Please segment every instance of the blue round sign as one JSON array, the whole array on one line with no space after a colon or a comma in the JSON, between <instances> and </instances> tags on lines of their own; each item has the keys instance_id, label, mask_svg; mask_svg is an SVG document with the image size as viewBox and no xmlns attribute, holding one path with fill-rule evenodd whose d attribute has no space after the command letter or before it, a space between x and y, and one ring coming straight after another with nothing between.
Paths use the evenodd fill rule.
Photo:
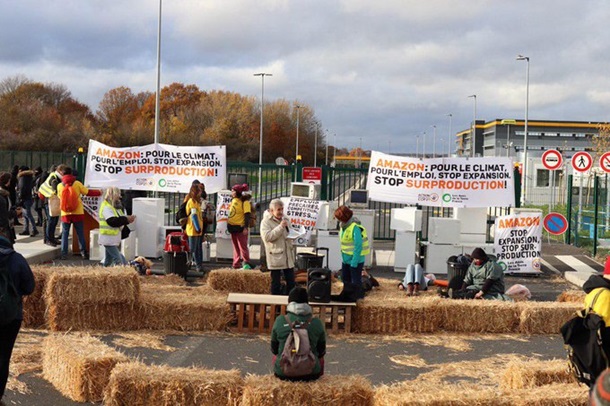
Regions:
<instances>
[{"instance_id":1,"label":"blue round sign","mask_svg":"<svg viewBox=\"0 0 610 406\"><path fill-rule=\"evenodd\" d=\"M548 214L544 217L543 224L544 229L551 234L556 235L561 235L566 231L568 226L568 222L565 216L560 213L553 212Z\"/></svg>"}]
</instances>

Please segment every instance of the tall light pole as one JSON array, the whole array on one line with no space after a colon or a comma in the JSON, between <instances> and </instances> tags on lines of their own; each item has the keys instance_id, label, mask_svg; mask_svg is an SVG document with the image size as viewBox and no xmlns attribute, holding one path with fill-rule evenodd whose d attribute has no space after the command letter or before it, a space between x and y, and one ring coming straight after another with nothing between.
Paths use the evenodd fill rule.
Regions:
<instances>
[{"instance_id":1,"label":"tall light pole","mask_svg":"<svg viewBox=\"0 0 610 406\"><path fill-rule=\"evenodd\" d=\"M423 135L423 140L422 153L422 157L425 158L426 158L426 133L424 130Z\"/></svg>"},{"instance_id":2,"label":"tall light pole","mask_svg":"<svg viewBox=\"0 0 610 406\"><path fill-rule=\"evenodd\" d=\"M315 129L314 146L314 167L317 167L317 145L318 129L317 124Z\"/></svg>"},{"instance_id":3,"label":"tall light pole","mask_svg":"<svg viewBox=\"0 0 610 406\"><path fill-rule=\"evenodd\" d=\"M419 135L416 135L416 158L419 158Z\"/></svg>"},{"instance_id":4,"label":"tall light pole","mask_svg":"<svg viewBox=\"0 0 610 406\"><path fill-rule=\"evenodd\" d=\"M328 138L328 130L329 129L325 130L325 140L326 144L325 157L325 165L328 166L328 145L329 147Z\"/></svg>"},{"instance_id":5,"label":"tall light pole","mask_svg":"<svg viewBox=\"0 0 610 406\"><path fill-rule=\"evenodd\" d=\"M467 97L475 99L474 100L474 108L473 125L472 129L473 129L472 133L471 144L471 157L475 157L475 147L476 127L477 106L477 96L478 95L474 94Z\"/></svg>"},{"instance_id":6,"label":"tall light pole","mask_svg":"<svg viewBox=\"0 0 610 406\"><path fill-rule=\"evenodd\" d=\"M334 133L334 149L333 153L334 153L333 157L334 167L336 167L336 152L337 148L336 139L336 133Z\"/></svg>"},{"instance_id":7,"label":"tall light pole","mask_svg":"<svg viewBox=\"0 0 610 406\"><path fill-rule=\"evenodd\" d=\"M436 125L432 125L431 127L433 128L433 158L437 157L436 156Z\"/></svg>"},{"instance_id":8,"label":"tall light pole","mask_svg":"<svg viewBox=\"0 0 610 406\"><path fill-rule=\"evenodd\" d=\"M299 117L300 105L296 104L295 106L297 113L296 132L296 144L295 161L295 165L297 161L298 163L299 149Z\"/></svg>"},{"instance_id":9,"label":"tall light pole","mask_svg":"<svg viewBox=\"0 0 610 406\"><path fill-rule=\"evenodd\" d=\"M161 32L162 10L162 0L159 0L158 32L157 45L157 65L156 88L155 110L154 133L154 143L158 145L159 139L159 127L160 105L160 83L161 61Z\"/></svg>"},{"instance_id":10,"label":"tall light pole","mask_svg":"<svg viewBox=\"0 0 610 406\"><path fill-rule=\"evenodd\" d=\"M525 205L527 201L526 196L527 160L527 151L528 129L528 121L529 99L529 76L530 58L522 55L518 55L516 60L526 60L526 93L525 110L524 133L524 140L523 171L521 181L521 206Z\"/></svg>"},{"instance_id":11,"label":"tall light pole","mask_svg":"<svg viewBox=\"0 0 610 406\"><path fill-rule=\"evenodd\" d=\"M262 85L261 92L261 98L260 121L259 149L259 160L258 183L258 193L257 197L259 201L261 200L262 176L262 169L263 147L263 127L264 121L263 117L264 107L264 80L265 76L272 76L272 74L264 73L257 73L253 76L260 76Z\"/></svg>"},{"instance_id":12,"label":"tall light pole","mask_svg":"<svg viewBox=\"0 0 610 406\"><path fill-rule=\"evenodd\" d=\"M451 155L451 140L453 136L452 131L452 113L447 114L447 115L449 118L449 128L448 147L448 157L452 156Z\"/></svg>"}]
</instances>

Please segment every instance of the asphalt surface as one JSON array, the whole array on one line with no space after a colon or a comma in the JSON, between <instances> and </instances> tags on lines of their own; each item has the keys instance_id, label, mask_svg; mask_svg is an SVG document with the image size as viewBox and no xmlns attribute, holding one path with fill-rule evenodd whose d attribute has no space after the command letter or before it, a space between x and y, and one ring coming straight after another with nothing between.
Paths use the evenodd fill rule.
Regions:
<instances>
[{"instance_id":1,"label":"asphalt surface","mask_svg":"<svg viewBox=\"0 0 610 406\"><path fill-rule=\"evenodd\" d=\"M439 345L438 335L414 335L403 337L371 335L330 336L328 340L328 353L326 359L326 374L360 374L365 376L375 385L383 384L412 379L429 370L436 364L463 361L474 361L502 354L518 354L542 359L565 358L565 350L560 336L485 335L469 335L441 334L443 344ZM147 363L175 366L198 366L206 368L223 369L238 368L243 374L268 374L272 372L268 335L241 335L228 333L191 334L165 336L164 344L176 349L172 351L157 350L149 348L127 348L114 344L117 335L101 335L103 341ZM50 384L40 377L40 371L22 374L18 379L27 385L29 393L8 390L3 400L8 405L72 405L79 404L64 397ZM532 300L554 300L562 291L575 287L562 278L562 269L543 267L543 274L534 277L520 276L506 276L506 287L518 283L526 285L532 293ZM586 257L580 249L563 245L551 245L543 247L543 251L551 260L554 255L573 255ZM403 276L388 266L377 266L371 271L374 276L401 280ZM397 356L419 356L428 366L409 366L393 361ZM50 261L48 265L94 265L97 261L90 261L74 256L65 261ZM23 330L22 339L45 336L48 332L40 330ZM217 263L211 262L205 268L227 267L229 263ZM153 269L160 273L163 268L163 262L156 260ZM192 275L187 280L193 284L201 284L201 279ZM586 259L598 270L601 266L590 259ZM391 246L391 242L383 242L379 245Z\"/></svg>"}]
</instances>

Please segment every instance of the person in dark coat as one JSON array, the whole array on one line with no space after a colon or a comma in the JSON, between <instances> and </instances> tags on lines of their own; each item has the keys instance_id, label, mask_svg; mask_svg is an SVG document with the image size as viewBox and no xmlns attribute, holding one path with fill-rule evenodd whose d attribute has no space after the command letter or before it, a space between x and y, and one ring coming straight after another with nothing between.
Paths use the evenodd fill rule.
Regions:
<instances>
[{"instance_id":1,"label":"person in dark coat","mask_svg":"<svg viewBox=\"0 0 610 406\"><path fill-rule=\"evenodd\" d=\"M9 239L6 233L0 232L0 264L7 263L7 269L19 296L19 307L17 315L15 319L7 324L0 326L0 403L4 394L9 374L9 364L15 342L18 334L20 330L23 318L23 311L22 296L31 294L33 292L35 285L34 277L30 267L24 257L20 254L15 252Z\"/></svg>"},{"instance_id":2,"label":"person in dark coat","mask_svg":"<svg viewBox=\"0 0 610 406\"><path fill-rule=\"evenodd\" d=\"M37 220L36 225L40 227L44 227L45 222L44 215L44 201L41 200L38 195L38 190L41 184L45 181L48 176L48 173L43 171L41 167L39 166L34 169L34 183L32 196L33 198L33 206L34 210L37 214Z\"/></svg>"},{"instance_id":3,"label":"person in dark coat","mask_svg":"<svg viewBox=\"0 0 610 406\"><path fill-rule=\"evenodd\" d=\"M39 234L32 212L33 202L34 204L32 193L34 185L34 171L26 166L21 166L18 175L18 183L17 187L18 205L24 209L25 225L23 231L18 235L29 235L33 237ZM31 235L30 232L30 226L31 228Z\"/></svg>"},{"instance_id":4,"label":"person in dark coat","mask_svg":"<svg viewBox=\"0 0 610 406\"><path fill-rule=\"evenodd\" d=\"M0 172L0 232L4 232L8 237L9 241L13 244L16 238L14 227L15 221L21 213L21 209L16 207L10 199L10 194L8 190L8 185L10 182L11 174L7 172Z\"/></svg>"},{"instance_id":5,"label":"person in dark coat","mask_svg":"<svg viewBox=\"0 0 610 406\"><path fill-rule=\"evenodd\" d=\"M17 177L19 170L19 165L14 165L10 174L11 176L10 182L5 186L8 191L10 196L10 200L12 203L12 205L17 205L17 193L16 195L17 181L18 181ZM16 218L13 225L22 225Z\"/></svg>"}]
</instances>

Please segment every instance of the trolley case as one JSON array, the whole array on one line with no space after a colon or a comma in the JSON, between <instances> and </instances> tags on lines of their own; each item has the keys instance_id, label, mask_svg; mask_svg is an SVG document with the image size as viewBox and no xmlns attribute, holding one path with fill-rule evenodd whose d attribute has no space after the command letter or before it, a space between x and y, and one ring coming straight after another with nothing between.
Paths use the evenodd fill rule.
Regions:
<instances>
[{"instance_id":1,"label":"trolley case","mask_svg":"<svg viewBox=\"0 0 610 406\"><path fill-rule=\"evenodd\" d=\"M308 269L307 274L307 284L308 298L310 302L316 302L327 303L331 301L331 271L329 268L329 248L316 248L316 256L319 250L326 251L326 267Z\"/></svg>"},{"instance_id":2,"label":"trolley case","mask_svg":"<svg viewBox=\"0 0 610 406\"><path fill-rule=\"evenodd\" d=\"M166 274L174 273L186 279L188 268L189 270L189 257L188 259L189 251L188 240L186 234L182 232L172 232L167 235L164 248L163 259L164 269Z\"/></svg>"}]
</instances>

